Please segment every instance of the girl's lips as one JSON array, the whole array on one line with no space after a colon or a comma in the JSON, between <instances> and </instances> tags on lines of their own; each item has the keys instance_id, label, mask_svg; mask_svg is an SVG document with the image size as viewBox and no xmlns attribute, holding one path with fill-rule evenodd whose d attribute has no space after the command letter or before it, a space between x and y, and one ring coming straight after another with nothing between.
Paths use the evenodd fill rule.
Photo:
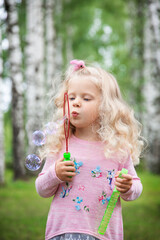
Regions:
<instances>
[{"instance_id":1,"label":"girl's lips","mask_svg":"<svg viewBox=\"0 0 160 240\"><path fill-rule=\"evenodd\" d=\"M76 117L80 114L74 111L73 113L72 111L72 116L75 117Z\"/></svg>"}]
</instances>

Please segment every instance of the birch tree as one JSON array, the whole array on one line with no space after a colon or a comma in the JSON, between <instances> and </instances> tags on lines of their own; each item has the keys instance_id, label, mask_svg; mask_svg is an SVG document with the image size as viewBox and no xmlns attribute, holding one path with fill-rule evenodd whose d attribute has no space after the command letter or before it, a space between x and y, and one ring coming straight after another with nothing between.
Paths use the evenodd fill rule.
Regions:
<instances>
[{"instance_id":1,"label":"birch tree","mask_svg":"<svg viewBox=\"0 0 160 240\"><path fill-rule=\"evenodd\" d=\"M0 87L1 85L0 90L0 186L2 183L3 185L5 180L4 177L4 171L5 167L4 160L5 162L4 149L4 132L3 128L4 130L3 119L3 84L2 79L3 67L2 52L2 48L0 44ZM2 42L2 38L1 29L0 30L0 42Z\"/></svg>"},{"instance_id":2,"label":"birch tree","mask_svg":"<svg viewBox=\"0 0 160 240\"><path fill-rule=\"evenodd\" d=\"M46 2L45 7L46 5L45 18L45 36L46 40L45 44L46 52L45 56L46 56L45 60L46 66L46 83L47 87L46 89L48 98L45 98L47 102L52 104L47 104L47 111L45 115L52 119L53 116L54 106L48 99L49 98L54 97L57 92L58 86L61 81L61 77L63 61L62 52L62 46L63 42L61 34L59 34L58 30L57 32L56 25L59 26L63 23L61 23L62 9L62 0L45 0ZM50 117L49 115L50 112Z\"/></svg>"},{"instance_id":3,"label":"birch tree","mask_svg":"<svg viewBox=\"0 0 160 240\"><path fill-rule=\"evenodd\" d=\"M58 72L62 71L63 61L62 51L63 45L63 40L62 35L59 33L60 32L55 30L55 43L56 47L55 52L55 77L58 73ZM62 21L60 20L62 20L63 8L62 0L55 0L55 16L57 21L57 25L62 25Z\"/></svg>"},{"instance_id":4,"label":"birch tree","mask_svg":"<svg viewBox=\"0 0 160 240\"><path fill-rule=\"evenodd\" d=\"M52 106L49 105L49 98L51 98L51 96L54 96L57 90L57 86L56 67L56 60L57 62L56 55L56 39L55 20L55 14L56 0L45 0L45 74L45 80L46 90L45 88L46 93L45 102L46 100L47 107L45 115L47 117L52 117L47 115L49 115L49 112L53 112L53 103ZM51 107L51 110L52 111L48 111L49 109L47 108Z\"/></svg>"},{"instance_id":5,"label":"birch tree","mask_svg":"<svg viewBox=\"0 0 160 240\"><path fill-rule=\"evenodd\" d=\"M129 60L128 58L129 66L128 64L130 74L131 84L132 87L129 92L130 95L129 99L133 105L134 105L137 116L141 122L142 120L142 115L143 101L142 94L144 81L143 72L144 59L143 57L144 43L143 39L144 37L143 33L144 25L144 17L145 5L144 0L140 1L136 0L134 1L129 1L128 4L129 18L127 21L126 27L127 31L127 47L129 55ZM141 24L138 24L140 20Z\"/></svg>"},{"instance_id":6,"label":"birch tree","mask_svg":"<svg viewBox=\"0 0 160 240\"><path fill-rule=\"evenodd\" d=\"M55 61L56 63L55 54L56 50L55 37L55 31L54 14L55 4L55 0L45 0L45 22L46 40L46 76L47 90L49 90L54 77L55 71Z\"/></svg>"},{"instance_id":7,"label":"birch tree","mask_svg":"<svg viewBox=\"0 0 160 240\"><path fill-rule=\"evenodd\" d=\"M13 155L14 175L14 179L22 178L25 176L24 157L24 123L23 112L24 108L23 97L23 78L21 70L22 56L21 52L19 34L18 17L16 5L16 2L12 0L5 0L5 4L6 10L8 14L7 21L8 29L9 51L10 73L10 77L12 81L12 119L13 141Z\"/></svg>"},{"instance_id":8,"label":"birch tree","mask_svg":"<svg viewBox=\"0 0 160 240\"><path fill-rule=\"evenodd\" d=\"M39 130L43 121L44 115L44 90L45 86L44 81L44 35L43 10L42 8L43 4L43 0L26 0L27 6L27 21L26 54L26 70L27 92L27 118L28 116L27 123L27 132L29 143L29 148L28 150L30 153L35 150L31 140L32 134L35 130Z\"/></svg>"},{"instance_id":9,"label":"birch tree","mask_svg":"<svg viewBox=\"0 0 160 240\"><path fill-rule=\"evenodd\" d=\"M160 14L159 16L160 8L160 2L157 0L150 0L147 5L146 18L146 22L144 32L145 36L144 40L145 46L144 56L145 62L144 74L146 81L144 90L145 100L145 105L146 111L144 117L145 134L147 138L149 146L149 150L146 156L149 169L153 172L160 173L160 114L160 80L159 82L160 76Z\"/></svg>"}]
</instances>

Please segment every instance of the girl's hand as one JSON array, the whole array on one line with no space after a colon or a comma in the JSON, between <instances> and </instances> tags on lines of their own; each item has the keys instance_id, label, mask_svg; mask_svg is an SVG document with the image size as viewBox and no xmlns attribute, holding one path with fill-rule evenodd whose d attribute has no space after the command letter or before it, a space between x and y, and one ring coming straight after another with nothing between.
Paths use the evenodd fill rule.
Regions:
<instances>
[{"instance_id":1,"label":"girl's hand","mask_svg":"<svg viewBox=\"0 0 160 240\"><path fill-rule=\"evenodd\" d=\"M123 179L118 177L120 173L120 172L119 170L116 174L115 178L115 182L116 188L120 193L125 193L131 188L132 184L132 176L129 174L122 174Z\"/></svg>"},{"instance_id":2,"label":"girl's hand","mask_svg":"<svg viewBox=\"0 0 160 240\"><path fill-rule=\"evenodd\" d=\"M62 181L69 182L71 182L72 181L74 176L76 175L75 171L75 167L73 162L71 161L64 161L63 162L64 158L57 160L55 165L55 169L57 177Z\"/></svg>"}]
</instances>

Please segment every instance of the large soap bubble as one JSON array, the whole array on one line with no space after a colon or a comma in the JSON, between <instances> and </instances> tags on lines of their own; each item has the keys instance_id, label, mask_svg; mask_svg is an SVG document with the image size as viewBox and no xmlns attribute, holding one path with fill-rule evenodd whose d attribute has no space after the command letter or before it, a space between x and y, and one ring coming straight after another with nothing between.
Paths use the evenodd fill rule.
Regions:
<instances>
[{"instance_id":1,"label":"large soap bubble","mask_svg":"<svg viewBox=\"0 0 160 240\"><path fill-rule=\"evenodd\" d=\"M41 166L41 162L40 158L36 155L35 154L31 154L26 157L25 165L27 169L31 171L35 171L39 169Z\"/></svg>"},{"instance_id":2,"label":"large soap bubble","mask_svg":"<svg viewBox=\"0 0 160 240\"><path fill-rule=\"evenodd\" d=\"M32 139L33 143L37 146L41 146L45 144L46 137L44 132L39 130L35 131L32 135Z\"/></svg>"}]
</instances>

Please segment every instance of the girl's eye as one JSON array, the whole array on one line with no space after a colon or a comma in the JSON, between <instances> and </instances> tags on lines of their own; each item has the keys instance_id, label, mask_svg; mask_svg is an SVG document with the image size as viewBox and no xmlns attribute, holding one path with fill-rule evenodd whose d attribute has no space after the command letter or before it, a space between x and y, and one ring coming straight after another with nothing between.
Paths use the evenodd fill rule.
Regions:
<instances>
[{"instance_id":1,"label":"girl's eye","mask_svg":"<svg viewBox=\"0 0 160 240\"><path fill-rule=\"evenodd\" d=\"M92 99L86 98L83 99L86 101L90 101Z\"/></svg>"},{"instance_id":2,"label":"girl's eye","mask_svg":"<svg viewBox=\"0 0 160 240\"><path fill-rule=\"evenodd\" d=\"M75 99L74 97L70 97L69 100L71 100L71 101Z\"/></svg>"}]
</instances>

